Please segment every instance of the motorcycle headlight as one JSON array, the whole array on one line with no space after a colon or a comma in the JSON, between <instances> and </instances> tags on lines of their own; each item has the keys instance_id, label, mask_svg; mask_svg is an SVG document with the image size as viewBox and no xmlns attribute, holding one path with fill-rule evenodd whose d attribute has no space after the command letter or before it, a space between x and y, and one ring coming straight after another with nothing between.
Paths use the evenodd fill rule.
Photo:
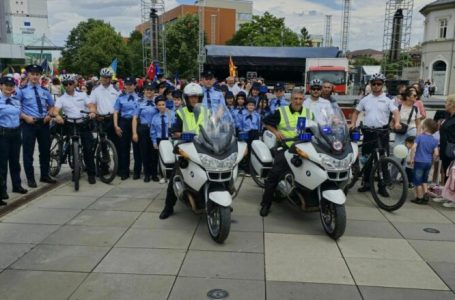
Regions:
<instances>
[{"instance_id":1,"label":"motorcycle headlight","mask_svg":"<svg viewBox=\"0 0 455 300\"><path fill-rule=\"evenodd\" d=\"M328 170L342 170L349 169L353 162L353 155L354 154L350 153L343 159L337 159L325 154L320 154L322 165Z\"/></svg>"},{"instance_id":2,"label":"motorcycle headlight","mask_svg":"<svg viewBox=\"0 0 455 300\"><path fill-rule=\"evenodd\" d=\"M222 160L219 160L208 155L204 154L199 154L200 159L202 163L202 166L207 170L214 171L218 171L229 170L233 168L237 159L237 153L232 153L231 155L226 158Z\"/></svg>"}]
</instances>

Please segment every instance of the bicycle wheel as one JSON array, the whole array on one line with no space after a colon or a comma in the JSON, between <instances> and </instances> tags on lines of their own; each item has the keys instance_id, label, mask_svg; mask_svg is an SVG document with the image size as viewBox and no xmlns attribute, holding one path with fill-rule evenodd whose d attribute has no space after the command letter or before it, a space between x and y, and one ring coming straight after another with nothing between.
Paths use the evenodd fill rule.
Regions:
<instances>
[{"instance_id":1,"label":"bicycle wheel","mask_svg":"<svg viewBox=\"0 0 455 300\"><path fill-rule=\"evenodd\" d=\"M77 192L79 189L79 182L81 173L81 169L80 158L81 160L80 153L80 148L79 143L78 141L74 141L72 145L73 167L74 165L73 172L73 177L74 187Z\"/></svg>"},{"instance_id":2,"label":"bicycle wheel","mask_svg":"<svg viewBox=\"0 0 455 300\"><path fill-rule=\"evenodd\" d=\"M118 157L117 152L115 146L111 140L107 139L100 142L96 150L96 161L97 173L100 179L104 183L108 183L112 182L117 174L118 166Z\"/></svg>"},{"instance_id":3,"label":"bicycle wheel","mask_svg":"<svg viewBox=\"0 0 455 300\"><path fill-rule=\"evenodd\" d=\"M63 152L63 142L61 139L59 134L52 134L50 138L50 153L49 168L49 172L52 177L56 177L59 173L61 169L62 159L63 155L62 150Z\"/></svg>"},{"instance_id":4,"label":"bicycle wheel","mask_svg":"<svg viewBox=\"0 0 455 300\"><path fill-rule=\"evenodd\" d=\"M383 157L373 167L370 174L370 183L371 193L375 202L376 202L379 207L387 211L393 211L398 209L403 205L406 200L408 191L408 178L402 166L396 161L387 157Z\"/></svg>"}]
</instances>

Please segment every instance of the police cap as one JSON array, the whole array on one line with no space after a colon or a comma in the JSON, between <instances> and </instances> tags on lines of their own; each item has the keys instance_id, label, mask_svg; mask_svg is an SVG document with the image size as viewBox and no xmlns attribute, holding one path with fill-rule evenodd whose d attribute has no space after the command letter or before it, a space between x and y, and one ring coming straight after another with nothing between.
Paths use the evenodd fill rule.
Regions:
<instances>
[{"instance_id":1,"label":"police cap","mask_svg":"<svg viewBox=\"0 0 455 300\"><path fill-rule=\"evenodd\" d=\"M134 85L136 84L136 80L135 77L131 76L129 76L124 79L124 83L130 85Z\"/></svg>"},{"instance_id":2,"label":"police cap","mask_svg":"<svg viewBox=\"0 0 455 300\"><path fill-rule=\"evenodd\" d=\"M182 91L178 90L174 90L172 93L172 97L177 98L182 98Z\"/></svg>"},{"instance_id":3,"label":"police cap","mask_svg":"<svg viewBox=\"0 0 455 300\"><path fill-rule=\"evenodd\" d=\"M146 90L148 89L151 90L156 90L157 88L157 87L156 83L146 82L143 87L145 91Z\"/></svg>"},{"instance_id":4,"label":"police cap","mask_svg":"<svg viewBox=\"0 0 455 300\"><path fill-rule=\"evenodd\" d=\"M26 71L29 73L40 73L40 75L43 71L43 68L40 66L36 64L33 64L26 66Z\"/></svg>"},{"instance_id":5,"label":"police cap","mask_svg":"<svg viewBox=\"0 0 455 300\"><path fill-rule=\"evenodd\" d=\"M214 75L212 71L210 70L206 70L201 73L201 77L205 78L206 79L213 79L214 77Z\"/></svg>"},{"instance_id":6,"label":"police cap","mask_svg":"<svg viewBox=\"0 0 455 300\"><path fill-rule=\"evenodd\" d=\"M2 77L0 83L6 85L14 86L15 84L14 78L9 76L4 76L6 77Z\"/></svg>"},{"instance_id":7,"label":"police cap","mask_svg":"<svg viewBox=\"0 0 455 300\"><path fill-rule=\"evenodd\" d=\"M274 91L284 91L285 87L284 89L284 84L280 82L279 82L277 83L276 83L274 87Z\"/></svg>"},{"instance_id":8,"label":"police cap","mask_svg":"<svg viewBox=\"0 0 455 300\"><path fill-rule=\"evenodd\" d=\"M252 104L256 105L256 99L253 97L248 97L247 102L247 104L254 103Z\"/></svg>"},{"instance_id":9,"label":"police cap","mask_svg":"<svg viewBox=\"0 0 455 300\"><path fill-rule=\"evenodd\" d=\"M261 87L261 84L259 82L255 82L252 84L252 88L250 89L255 89L259 91Z\"/></svg>"},{"instance_id":10,"label":"police cap","mask_svg":"<svg viewBox=\"0 0 455 300\"><path fill-rule=\"evenodd\" d=\"M229 91L227 91L225 97L226 98L234 98L234 96L233 92Z\"/></svg>"}]
</instances>

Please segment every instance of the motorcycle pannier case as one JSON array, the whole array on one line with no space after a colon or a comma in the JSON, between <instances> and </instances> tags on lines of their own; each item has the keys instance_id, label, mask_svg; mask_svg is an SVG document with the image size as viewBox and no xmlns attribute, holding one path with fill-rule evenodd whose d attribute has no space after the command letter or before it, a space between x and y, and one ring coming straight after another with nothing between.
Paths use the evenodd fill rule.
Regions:
<instances>
[{"instance_id":1,"label":"motorcycle pannier case","mask_svg":"<svg viewBox=\"0 0 455 300\"><path fill-rule=\"evenodd\" d=\"M166 140L162 140L159 145L159 146L160 168L163 176L168 179L171 175L175 164L176 158L175 154L173 152L173 148L174 148L171 142L171 141Z\"/></svg>"},{"instance_id":2,"label":"motorcycle pannier case","mask_svg":"<svg viewBox=\"0 0 455 300\"><path fill-rule=\"evenodd\" d=\"M262 141L258 140L254 140L251 146L252 152L250 157L251 163L253 167L256 174L263 178L267 177L268 171L272 168L273 162L273 158L269 149Z\"/></svg>"}]
</instances>

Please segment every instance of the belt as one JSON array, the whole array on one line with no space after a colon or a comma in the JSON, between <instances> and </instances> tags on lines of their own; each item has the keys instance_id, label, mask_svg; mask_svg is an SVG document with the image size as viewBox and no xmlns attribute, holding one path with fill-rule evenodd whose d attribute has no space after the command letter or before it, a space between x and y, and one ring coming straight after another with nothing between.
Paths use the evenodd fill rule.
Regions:
<instances>
[{"instance_id":1,"label":"belt","mask_svg":"<svg viewBox=\"0 0 455 300\"><path fill-rule=\"evenodd\" d=\"M3 135L1 136L8 134L20 133L20 127L12 128L0 127L0 135Z\"/></svg>"}]
</instances>

